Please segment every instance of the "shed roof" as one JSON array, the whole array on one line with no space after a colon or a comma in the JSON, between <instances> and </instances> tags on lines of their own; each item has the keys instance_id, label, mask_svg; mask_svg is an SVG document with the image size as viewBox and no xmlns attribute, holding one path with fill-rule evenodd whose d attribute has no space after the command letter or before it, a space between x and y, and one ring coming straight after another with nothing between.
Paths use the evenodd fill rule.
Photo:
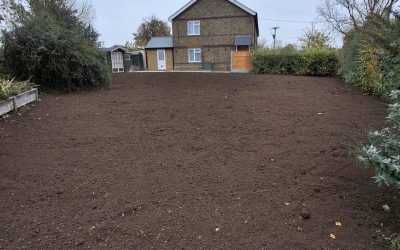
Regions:
<instances>
[{"instance_id":1,"label":"shed roof","mask_svg":"<svg viewBox=\"0 0 400 250\"><path fill-rule=\"evenodd\" d=\"M146 49L150 49L167 48L173 48L173 40L172 36L166 36L162 37L153 37L148 43L145 48Z\"/></svg>"},{"instance_id":2,"label":"shed roof","mask_svg":"<svg viewBox=\"0 0 400 250\"><path fill-rule=\"evenodd\" d=\"M109 48L100 48L100 51L105 52L112 52L119 49L123 50L125 52L129 51L125 47L121 45L115 45Z\"/></svg>"},{"instance_id":3,"label":"shed roof","mask_svg":"<svg viewBox=\"0 0 400 250\"><path fill-rule=\"evenodd\" d=\"M130 51L129 53L132 55L139 55L143 54L143 51Z\"/></svg>"},{"instance_id":4,"label":"shed roof","mask_svg":"<svg viewBox=\"0 0 400 250\"><path fill-rule=\"evenodd\" d=\"M249 45L249 47L252 43L252 37L250 36L236 36L235 39L235 46L242 46Z\"/></svg>"}]
</instances>

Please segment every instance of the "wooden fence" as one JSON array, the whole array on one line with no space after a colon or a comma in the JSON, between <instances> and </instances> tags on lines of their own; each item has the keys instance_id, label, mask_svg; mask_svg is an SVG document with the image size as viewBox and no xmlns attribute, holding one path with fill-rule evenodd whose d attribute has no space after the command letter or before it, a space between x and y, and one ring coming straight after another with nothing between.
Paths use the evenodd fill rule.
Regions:
<instances>
[{"instance_id":1,"label":"wooden fence","mask_svg":"<svg viewBox=\"0 0 400 250\"><path fill-rule=\"evenodd\" d=\"M232 52L232 57L231 71L234 72L250 72L252 69L252 63L251 61L252 53L247 51L240 51L238 52Z\"/></svg>"}]
</instances>

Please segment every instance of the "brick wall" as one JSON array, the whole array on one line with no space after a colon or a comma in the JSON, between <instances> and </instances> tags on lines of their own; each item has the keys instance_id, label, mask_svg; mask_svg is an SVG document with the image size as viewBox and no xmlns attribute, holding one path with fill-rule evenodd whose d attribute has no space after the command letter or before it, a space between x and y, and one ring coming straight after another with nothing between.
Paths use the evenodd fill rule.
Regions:
<instances>
[{"instance_id":1,"label":"brick wall","mask_svg":"<svg viewBox=\"0 0 400 250\"><path fill-rule=\"evenodd\" d=\"M250 35L254 38L252 47L255 47L257 39L255 25L255 18L236 6L225 0L200 0L173 21L174 57L175 70L202 70L202 63L188 63L188 48L198 48L202 49L202 61L211 60L215 62L214 70L230 70L231 60L231 52L237 48L234 45L235 36L240 35ZM187 36L187 22L191 20L199 20L201 23L201 36Z\"/></svg>"},{"instance_id":2,"label":"brick wall","mask_svg":"<svg viewBox=\"0 0 400 250\"><path fill-rule=\"evenodd\" d=\"M148 65L148 70L151 71L158 71L157 51L158 50L146 50L147 61ZM167 71L169 71L173 70L173 53L172 49L167 49L165 50L166 60L166 67Z\"/></svg>"}]
</instances>

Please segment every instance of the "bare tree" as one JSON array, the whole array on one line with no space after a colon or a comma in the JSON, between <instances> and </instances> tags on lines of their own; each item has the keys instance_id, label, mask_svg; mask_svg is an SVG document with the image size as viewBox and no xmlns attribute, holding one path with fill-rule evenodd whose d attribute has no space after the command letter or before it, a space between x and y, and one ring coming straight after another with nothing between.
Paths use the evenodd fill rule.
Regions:
<instances>
[{"instance_id":1,"label":"bare tree","mask_svg":"<svg viewBox=\"0 0 400 250\"><path fill-rule=\"evenodd\" d=\"M356 29L366 22L369 17L375 15L379 16L386 19L390 18L390 16L399 0L325 0L323 4L318 8L319 15L335 30L343 34L345 34L352 28Z\"/></svg>"},{"instance_id":2,"label":"bare tree","mask_svg":"<svg viewBox=\"0 0 400 250\"><path fill-rule=\"evenodd\" d=\"M257 45L257 49L264 49L268 48L267 41L265 38L260 38L262 39L258 39Z\"/></svg>"},{"instance_id":3,"label":"bare tree","mask_svg":"<svg viewBox=\"0 0 400 250\"><path fill-rule=\"evenodd\" d=\"M78 12L78 18L84 23L88 25L93 23L93 22L96 18L96 14L92 4L90 0L69 0L71 4Z\"/></svg>"}]
</instances>

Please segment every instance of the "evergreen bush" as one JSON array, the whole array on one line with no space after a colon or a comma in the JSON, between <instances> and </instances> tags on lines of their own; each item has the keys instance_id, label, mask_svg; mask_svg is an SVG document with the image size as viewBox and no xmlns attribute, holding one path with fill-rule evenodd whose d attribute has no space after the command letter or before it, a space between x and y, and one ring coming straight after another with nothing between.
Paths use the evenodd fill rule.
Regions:
<instances>
[{"instance_id":1,"label":"evergreen bush","mask_svg":"<svg viewBox=\"0 0 400 250\"><path fill-rule=\"evenodd\" d=\"M81 20L77 10L66 0L30 0L28 8L21 10L21 6L14 5L15 12L18 17L17 21L10 29L3 32L4 55L6 64L11 74L21 80L30 79L42 87L67 90L82 89L101 86L109 83L110 77L105 58L98 50L97 41L98 35L90 25Z\"/></svg>"},{"instance_id":2,"label":"evergreen bush","mask_svg":"<svg viewBox=\"0 0 400 250\"><path fill-rule=\"evenodd\" d=\"M372 17L359 29L350 31L346 36L343 48L340 53L340 65L339 74L345 82L351 85L361 87L366 93L388 97L392 91L400 89L400 19L397 15L392 21L384 20L378 17Z\"/></svg>"}]
</instances>

